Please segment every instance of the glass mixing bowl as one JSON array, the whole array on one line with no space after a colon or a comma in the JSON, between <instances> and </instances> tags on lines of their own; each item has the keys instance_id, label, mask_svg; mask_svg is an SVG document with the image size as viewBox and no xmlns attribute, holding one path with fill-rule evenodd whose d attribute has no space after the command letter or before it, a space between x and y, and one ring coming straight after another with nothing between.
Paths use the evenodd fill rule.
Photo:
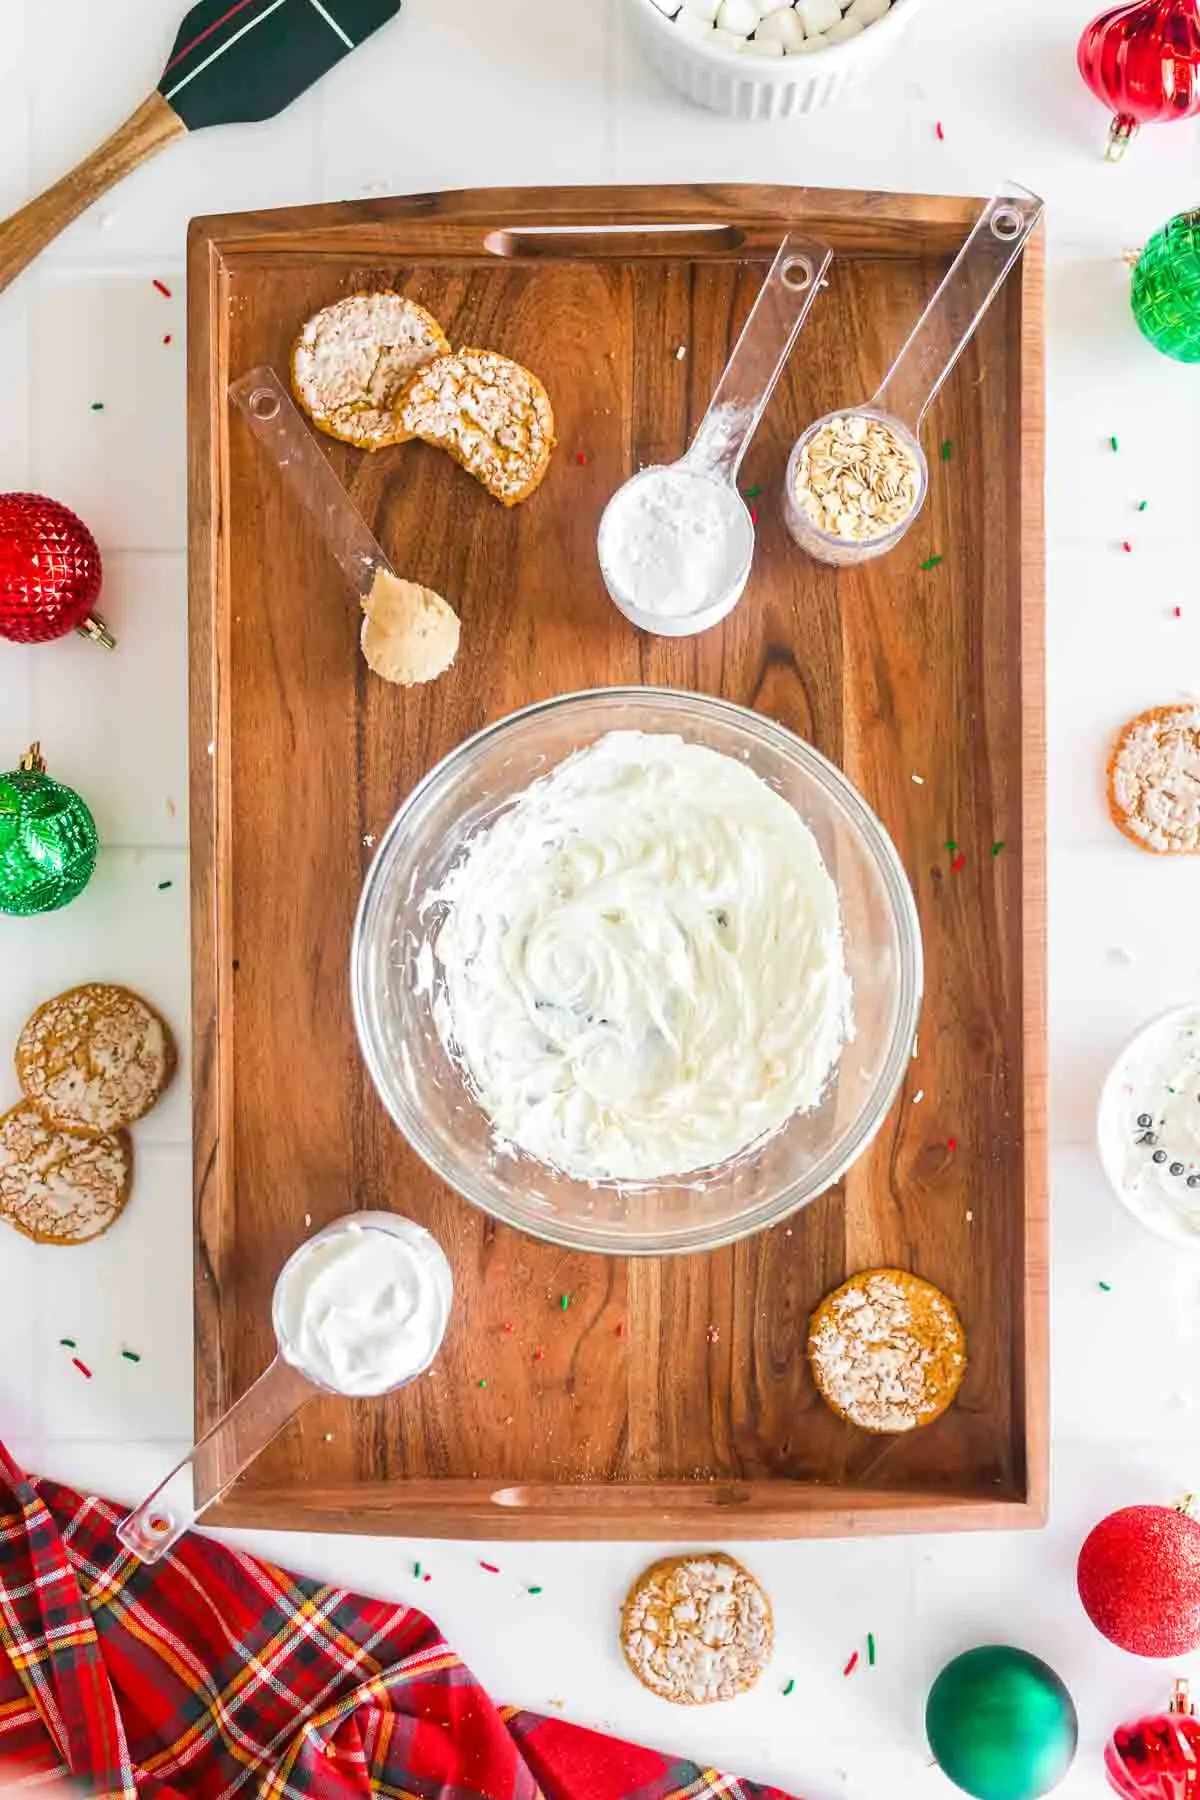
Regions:
<instances>
[{"instance_id":1,"label":"glass mixing bowl","mask_svg":"<svg viewBox=\"0 0 1200 1800\"><path fill-rule=\"evenodd\" d=\"M911 889L892 843L874 814L839 770L791 732L749 709L699 694L638 687L564 695L512 714L459 745L411 792L386 830L366 879L354 930L351 976L356 1027L369 1074L394 1121L434 1172L476 1206L523 1231L570 1248L624 1255L693 1251L727 1244L777 1222L833 1185L873 1139L894 1098L911 1053L922 991L922 943ZM840 896L855 1029L818 1108L792 1118L773 1135L711 1169L653 1182L589 1182L555 1171L526 1154L496 1147L490 1122L443 1045L433 1018L438 982L429 983L429 943L442 917L441 902L430 904L470 835L566 757L614 729L676 734L743 761L794 807L813 832Z\"/></svg>"}]
</instances>

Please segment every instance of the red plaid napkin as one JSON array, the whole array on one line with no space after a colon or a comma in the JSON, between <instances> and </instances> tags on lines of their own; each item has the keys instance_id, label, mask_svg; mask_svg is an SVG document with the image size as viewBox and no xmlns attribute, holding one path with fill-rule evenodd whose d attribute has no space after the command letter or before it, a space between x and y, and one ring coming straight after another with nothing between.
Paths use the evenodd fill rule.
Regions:
<instances>
[{"instance_id":1,"label":"red plaid napkin","mask_svg":"<svg viewBox=\"0 0 1200 1800\"><path fill-rule=\"evenodd\" d=\"M532 1714L496 1708L429 1619L413 1608L371 1600L288 1573L190 1534L162 1564L147 1568L122 1549L114 1535L122 1510L52 1483L28 1481L0 1447L0 1757L40 1772L73 1774L109 1800L218 1800L239 1793L275 1800L346 1800L375 1794L399 1800L784 1800L782 1793Z\"/></svg>"}]
</instances>

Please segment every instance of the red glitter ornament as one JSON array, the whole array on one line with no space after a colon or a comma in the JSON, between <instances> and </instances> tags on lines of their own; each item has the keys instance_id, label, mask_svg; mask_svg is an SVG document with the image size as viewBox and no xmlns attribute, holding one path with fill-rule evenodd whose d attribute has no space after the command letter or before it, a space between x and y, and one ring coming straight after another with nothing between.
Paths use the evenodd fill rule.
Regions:
<instances>
[{"instance_id":1,"label":"red glitter ornament","mask_svg":"<svg viewBox=\"0 0 1200 1800\"><path fill-rule=\"evenodd\" d=\"M1110 1787L1125 1800L1200 1800L1200 1723L1195 1718L1186 1680L1176 1680L1168 1712L1117 1727L1105 1753L1105 1766Z\"/></svg>"},{"instance_id":2,"label":"red glitter ornament","mask_svg":"<svg viewBox=\"0 0 1200 1800\"><path fill-rule=\"evenodd\" d=\"M1078 1560L1077 1579L1081 1601L1096 1628L1121 1648L1144 1657L1174 1657L1200 1647L1200 1523L1189 1515L1190 1498L1179 1508L1150 1505L1124 1507L1101 1521L1085 1540Z\"/></svg>"},{"instance_id":3,"label":"red glitter ornament","mask_svg":"<svg viewBox=\"0 0 1200 1800\"><path fill-rule=\"evenodd\" d=\"M0 637L16 643L31 644L53 640L75 630L111 649L116 642L92 609L101 589L102 565L97 543L85 524L67 507L49 498L26 493L0 493Z\"/></svg>"},{"instance_id":4,"label":"red glitter ornament","mask_svg":"<svg viewBox=\"0 0 1200 1800\"><path fill-rule=\"evenodd\" d=\"M1187 118L1200 111L1200 0L1126 0L1092 20L1078 43L1078 66L1085 82L1101 102L1113 112L1106 155L1109 160L1118 160L1141 125Z\"/></svg>"}]
</instances>

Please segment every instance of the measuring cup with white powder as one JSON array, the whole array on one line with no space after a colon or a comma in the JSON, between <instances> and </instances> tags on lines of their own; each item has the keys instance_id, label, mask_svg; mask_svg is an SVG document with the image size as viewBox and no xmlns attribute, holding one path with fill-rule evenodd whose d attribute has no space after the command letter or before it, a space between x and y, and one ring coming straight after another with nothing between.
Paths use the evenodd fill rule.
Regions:
<instances>
[{"instance_id":1,"label":"measuring cup with white powder","mask_svg":"<svg viewBox=\"0 0 1200 1800\"><path fill-rule=\"evenodd\" d=\"M320 1394L373 1398L405 1386L431 1366L444 1337L452 1302L452 1275L438 1241L414 1222L386 1212L363 1212L338 1219L301 1246L285 1264L274 1289L272 1317L278 1352L272 1364L153 1492L118 1527L120 1542L144 1562L155 1562L180 1538L309 1401ZM195 1475L202 1469L207 1496L200 1506L195 1502Z\"/></svg>"},{"instance_id":2,"label":"measuring cup with white powder","mask_svg":"<svg viewBox=\"0 0 1200 1800\"><path fill-rule=\"evenodd\" d=\"M832 252L792 233L784 239L698 431L685 455L674 464L645 468L620 487L601 516L597 551L605 584L618 609L634 624L657 635L687 637L717 624L733 609L745 588L754 554L754 521L735 484L740 464L832 261Z\"/></svg>"}]
</instances>

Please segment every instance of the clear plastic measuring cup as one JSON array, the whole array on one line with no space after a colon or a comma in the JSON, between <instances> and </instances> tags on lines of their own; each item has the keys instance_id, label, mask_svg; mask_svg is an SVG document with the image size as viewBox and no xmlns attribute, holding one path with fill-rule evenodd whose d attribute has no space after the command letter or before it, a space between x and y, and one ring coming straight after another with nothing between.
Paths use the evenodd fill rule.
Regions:
<instances>
[{"instance_id":1,"label":"clear plastic measuring cup","mask_svg":"<svg viewBox=\"0 0 1200 1800\"><path fill-rule=\"evenodd\" d=\"M718 623L733 609L745 588L753 558L755 535L750 511L736 487L738 468L831 264L832 251L792 233L784 239L704 417L685 455L673 464L644 468L621 486L606 506L598 532L598 553L604 582L618 609L639 628L663 636L691 636ZM672 546L682 556L691 548L700 588L671 583L669 568L646 541L649 533L670 544L681 535L681 521L694 521L699 543Z\"/></svg>"},{"instance_id":2,"label":"clear plastic measuring cup","mask_svg":"<svg viewBox=\"0 0 1200 1800\"><path fill-rule=\"evenodd\" d=\"M795 541L817 560L832 564L856 563L878 557L894 547L910 529L926 501L929 473L918 434L928 409L957 362L1042 216L1044 201L1024 188L1009 183L992 197L874 397L866 404L841 408L816 420L797 440L788 463L783 502L786 525ZM908 480L914 498L901 519L877 534L857 539L823 527L803 506L798 486L805 457L818 433L837 420L876 421L894 453L893 464Z\"/></svg>"},{"instance_id":3,"label":"clear plastic measuring cup","mask_svg":"<svg viewBox=\"0 0 1200 1800\"><path fill-rule=\"evenodd\" d=\"M286 1262L273 1291L272 1319L278 1353L268 1368L148 1497L121 1522L116 1532L123 1545L146 1563L156 1562L195 1522L309 1401L322 1393L361 1397L391 1392L409 1384L430 1366L440 1347L450 1315L453 1287L449 1263L436 1240L416 1223L390 1213L368 1211L342 1217L306 1241ZM414 1332L410 1355L401 1372L390 1368L378 1386L371 1382L369 1368L357 1379L335 1386L327 1365L314 1370L312 1349L306 1349L295 1306L322 1245L374 1235L386 1237L402 1248L412 1308L420 1312L420 1332ZM202 1507L195 1504L196 1472L202 1466L208 1492Z\"/></svg>"}]
</instances>

